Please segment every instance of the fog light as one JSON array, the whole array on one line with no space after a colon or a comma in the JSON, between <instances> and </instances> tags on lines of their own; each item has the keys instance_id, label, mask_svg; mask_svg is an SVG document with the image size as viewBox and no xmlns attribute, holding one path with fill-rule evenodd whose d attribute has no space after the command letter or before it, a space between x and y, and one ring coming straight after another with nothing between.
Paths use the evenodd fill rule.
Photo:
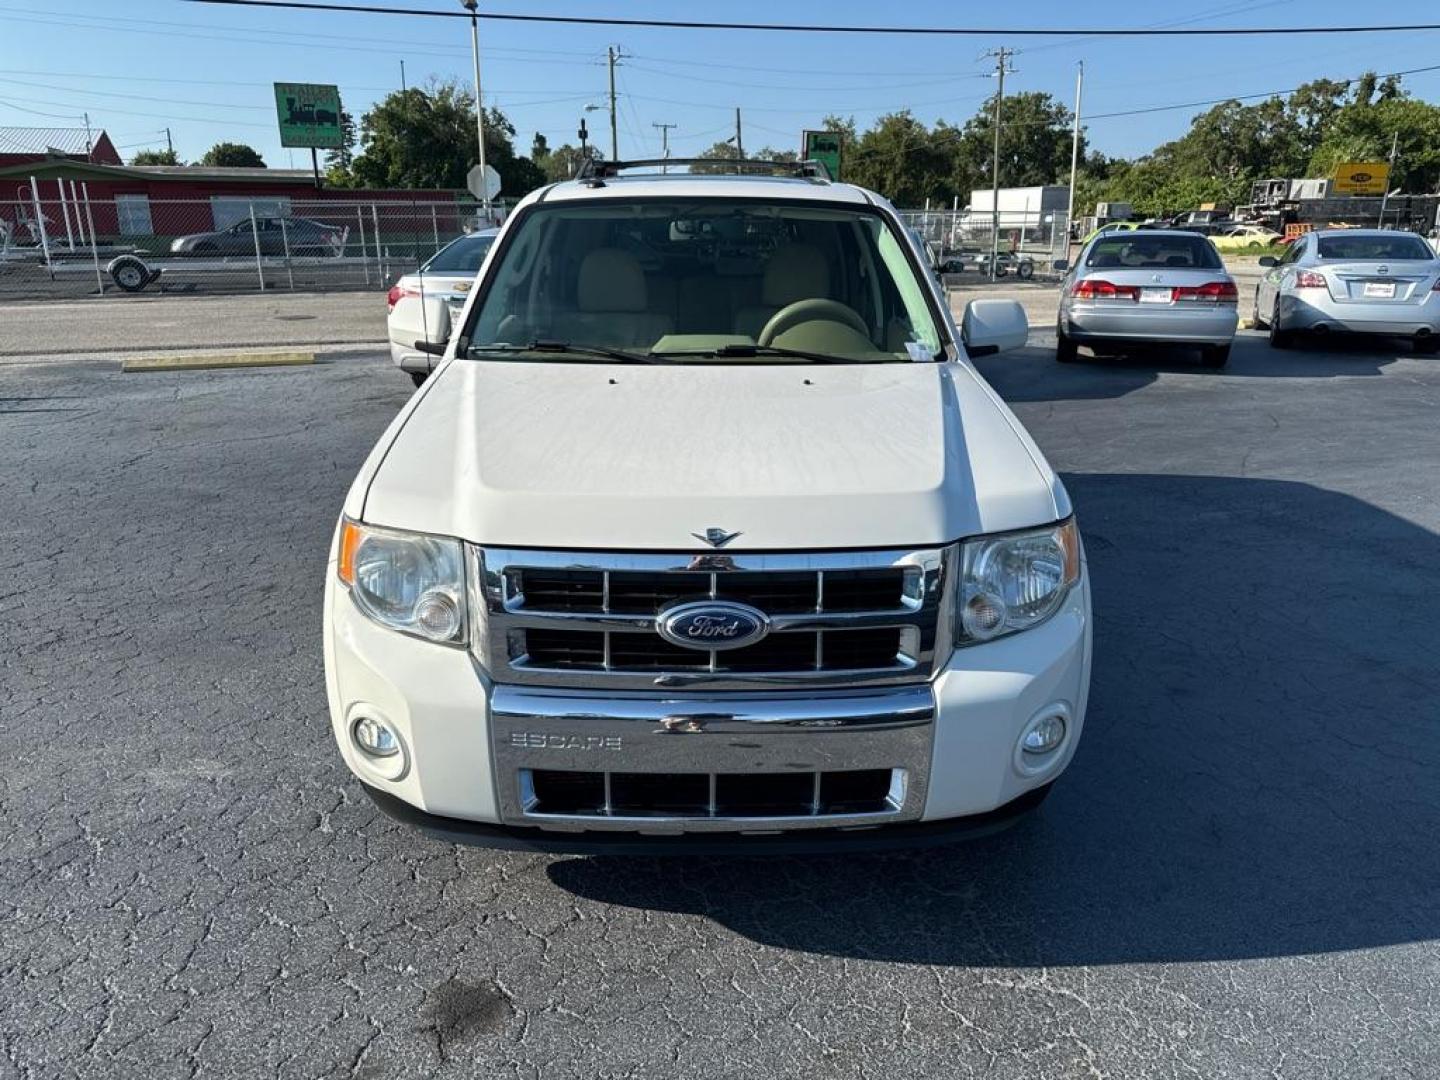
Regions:
<instances>
[{"instance_id":1,"label":"fog light","mask_svg":"<svg viewBox=\"0 0 1440 1080\"><path fill-rule=\"evenodd\" d=\"M1047 754L1059 747L1065 738L1066 726L1064 715L1057 713L1047 713L1031 723L1022 737L1021 748L1026 754L1037 755Z\"/></svg>"},{"instance_id":2,"label":"fog light","mask_svg":"<svg viewBox=\"0 0 1440 1080\"><path fill-rule=\"evenodd\" d=\"M354 723L352 729L352 738L357 747L364 753L373 758L384 759L394 757L402 753L398 737L392 729L382 721L372 716L361 716Z\"/></svg>"}]
</instances>

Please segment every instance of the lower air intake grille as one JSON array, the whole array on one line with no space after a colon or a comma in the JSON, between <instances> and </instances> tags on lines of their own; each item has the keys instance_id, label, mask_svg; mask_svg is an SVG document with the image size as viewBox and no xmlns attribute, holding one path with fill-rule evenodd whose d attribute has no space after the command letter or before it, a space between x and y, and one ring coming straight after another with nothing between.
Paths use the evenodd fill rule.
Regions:
<instances>
[{"instance_id":1,"label":"lower air intake grille","mask_svg":"<svg viewBox=\"0 0 1440 1080\"><path fill-rule=\"evenodd\" d=\"M706 774L702 773L640 773L549 770L527 770L532 798L528 814L575 817L752 818L850 815L893 812L894 769L871 769L823 772Z\"/></svg>"}]
</instances>

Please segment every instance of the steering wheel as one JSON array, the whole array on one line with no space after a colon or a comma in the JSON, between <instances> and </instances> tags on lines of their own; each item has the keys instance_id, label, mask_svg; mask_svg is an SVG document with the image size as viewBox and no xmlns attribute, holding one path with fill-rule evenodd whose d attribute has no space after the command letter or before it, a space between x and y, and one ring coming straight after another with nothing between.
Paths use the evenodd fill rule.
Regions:
<instances>
[{"instance_id":1,"label":"steering wheel","mask_svg":"<svg viewBox=\"0 0 1440 1080\"><path fill-rule=\"evenodd\" d=\"M833 300L822 298L810 298L792 303L780 309L769 319L758 336L757 344L763 346L771 345L777 336L806 322L823 321L842 323L868 339L870 330L861 316L848 306Z\"/></svg>"}]
</instances>

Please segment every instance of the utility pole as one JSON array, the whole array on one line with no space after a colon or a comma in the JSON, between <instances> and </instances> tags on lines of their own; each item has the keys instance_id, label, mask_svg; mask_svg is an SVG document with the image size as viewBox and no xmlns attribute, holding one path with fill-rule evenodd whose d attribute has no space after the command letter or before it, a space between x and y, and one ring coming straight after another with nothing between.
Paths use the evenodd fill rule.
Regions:
<instances>
[{"instance_id":1,"label":"utility pole","mask_svg":"<svg viewBox=\"0 0 1440 1080\"><path fill-rule=\"evenodd\" d=\"M470 13L472 35L472 51L474 70L474 90L477 128L478 162L483 175L486 168L486 160L483 101L481 83L481 72L478 29L478 0L460 0L461 5ZM487 193L481 200L487 225L491 222L491 201ZM488 186L481 190L488 192Z\"/></svg>"},{"instance_id":2,"label":"utility pole","mask_svg":"<svg viewBox=\"0 0 1440 1080\"><path fill-rule=\"evenodd\" d=\"M652 122L652 127L659 129L661 133L662 141L662 158L668 159L669 155L668 144L668 131L677 127L679 125L672 123L668 123ZM667 167L662 166L662 175L668 171Z\"/></svg>"},{"instance_id":3,"label":"utility pole","mask_svg":"<svg viewBox=\"0 0 1440 1080\"><path fill-rule=\"evenodd\" d=\"M741 113L740 107L736 107L735 114L735 143L737 154L737 159L744 160L745 156L743 148Z\"/></svg>"},{"instance_id":4,"label":"utility pole","mask_svg":"<svg viewBox=\"0 0 1440 1080\"><path fill-rule=\"evenodd\" d=\"M609 114L612 149L612 160L619 161L618 146L617 115L615 80L615 68L618 61L624 57L623 50L615 46L607 46L609 89Z\"/></svg>"},{"instance_id":5,"label":"utility pole","mask_svg":"<svg viewBox=\"0 0 1440 1080\"><path fill-rule=\"evenodd\" d=\"M1398 149L1398 129L1392 136L1392 146L1389 156L1389 170L1385 185L1386 190L1383 196L1377 227L1383 227L1384 219L1388 204L1388 200L1391 188L1390 186L1395 176L1395 167Z\"/></svg>"},{"instance_id":6,"label":"utility pole","mask_svg":"<svg viewBox=\"0 0 1440 1080\"><path fill-rule=\"evenodd\" d=\"M165 131L167 142L167 152L173 157L174 152L173 149L173 143L171 135L171 130L168 126Z\"/></svg>"},{"instance_id":7,"label":"utility pole","mask_svg":"<svg viewBox=\"0 0 1440 1080\"><path fill-rule=\"evenodd\" d=\"M400 73L402 89L402 94L408 92L406 77L405 63L404 59L399 60L400 69Z\"/></svg>"},{"instance_id":8,"label":"utility pole","mask_svg":"<svg viewBox=\"0 0 1440 1080\"><path fill-rule=\"evenodd\" d=\"M1074 233L1073 217L1080 143L1083 78L1083 60L1077 63L1077 74L1072 142L1072 156L1069 195L1066 222L1066 236L1065 253L1068 261L1070 236Z\"/></svg>"},{"instance_id":9,"label":"utility pole","mask_svg":"<svg viewBox=\"0 0 1440 1080\"><path fill-rule=\"evenodd\" d=\"M996 280L999 248L999 232L1000 216L998 203L1001 124L1005 74L1007 74L1007 63L1014 52L1002 46L985 54L996 58L997 90L993 114L994 136L992 163L992 246L989 273L991 281Z\"/></svg>"}]
</instances>

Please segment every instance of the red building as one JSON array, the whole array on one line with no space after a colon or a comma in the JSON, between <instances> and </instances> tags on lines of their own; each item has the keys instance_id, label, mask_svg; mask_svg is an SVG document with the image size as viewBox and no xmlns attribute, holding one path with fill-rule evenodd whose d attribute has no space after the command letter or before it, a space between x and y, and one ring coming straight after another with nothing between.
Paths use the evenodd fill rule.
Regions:
<instances>
[{"instance_id":1,"label":"red building","mask_svg":"<svg viewBox=\"0 0 1440 1080\"><path fill-rule=\"evenodd\" d=\"M0 169L57 158L100 164L121 165L122 159L105 131L94 133L84 128L56 128L0 127Z\"/></svg>"},{"instance_id":2,"label":"red building","mask_svg":"<svg viewBox=\"0 0 1440 1080\"><path fill-rule=\"evenodd\" d=\"M151 247L178 236L223 229L251 215L311 218L367 234L377 227L382 237L434 232L438 236L454 235L477 209L471 194L460 189L396 190L318 188L311 170L193 166L138 166L98 163L67 155L54 154L34 160L0 165L0 220L15 226L14 234L21 242L32 234L33 205L37 191L47 228L54 237L73 196L85 202L99 239Z\"/></svg>"}]
</instances>

